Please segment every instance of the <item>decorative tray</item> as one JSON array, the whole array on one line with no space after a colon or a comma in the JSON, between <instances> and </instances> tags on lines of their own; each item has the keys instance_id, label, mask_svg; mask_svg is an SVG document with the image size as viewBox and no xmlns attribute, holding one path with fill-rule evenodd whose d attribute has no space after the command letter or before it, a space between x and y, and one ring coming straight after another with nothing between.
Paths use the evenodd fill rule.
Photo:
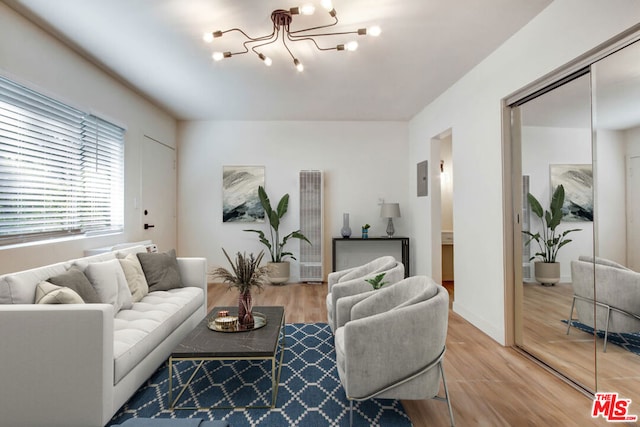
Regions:
<instances>
[{"instance_id":1,"label":"decorative tray","mask_svg":"<svg viewBox=\"0 0 640 427\"><path fill-rule=\"evenodd\" d=\"M209 329L214 331L227 333L244 332L259 329L263 327L267 324L267 320L266 315L258 312L253 312L254 322L254 326L251 328L247 328L238 324L238 316L218 316L209 318L207 324Z\"/></svg>"}]
</instances>

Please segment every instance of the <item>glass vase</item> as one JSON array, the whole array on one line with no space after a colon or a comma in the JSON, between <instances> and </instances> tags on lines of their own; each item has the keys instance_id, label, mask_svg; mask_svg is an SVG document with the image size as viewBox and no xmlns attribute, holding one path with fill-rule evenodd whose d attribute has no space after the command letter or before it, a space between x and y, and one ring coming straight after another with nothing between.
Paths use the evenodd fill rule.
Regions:
<instances>
[{"instance_id":1,"label":"glass vase","mask_svg":"<svg viewBox=\"0 0 640 427\"><path fill-rule=\"evenodd\" d=\"M349 226L349 213L343 213L343 226L341 230L341 234L343 238L349 238L351 235L351 229Z\"/></svg>"}]
</instances>

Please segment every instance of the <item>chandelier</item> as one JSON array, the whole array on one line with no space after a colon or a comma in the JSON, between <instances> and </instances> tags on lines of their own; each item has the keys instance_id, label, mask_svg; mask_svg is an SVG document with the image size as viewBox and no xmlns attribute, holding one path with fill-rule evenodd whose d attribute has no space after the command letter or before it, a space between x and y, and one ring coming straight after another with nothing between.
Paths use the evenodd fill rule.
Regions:
<instances>
[{"instance_id":1,"label":"chandelier","mask_svg":"<svg viewBox=\"0 0 640 427\"><path fill-rule=\"evenodd\" d=\"M272 60L260 51L262 47L275 43L280 39L284 47L291 57L294 65L299 72L303 71L303 65L291 50L287 42L309 41L320 51L334 50L339 51L355 51L359 45L355 40L329 47L323 47L319 44L317 39L327 36L340 36L352 34L361 35L378 36L381 32L380 27L374 26L367 28L361 28L353 31L331 32L316 32L335 26L338 22L337 14L331 0L322 0L322 5L333 19L332 23L300 29L292 31L291 26L294 15L312 15L315 11L315 7L311 4L298 7L293 7L288 10L280 9L274 10L271 14L271 20L273 24L272 33L257 37L252 37L240 28L233 28L223 31L206 32L203 38L205 42L209 43L229 32L239 32L247 39L243 44L244 49L237 52L213 52L212 58L217 61L237 55L248 53L250 48L266 66L272 65Z\"/></svg>"}]
</instances>

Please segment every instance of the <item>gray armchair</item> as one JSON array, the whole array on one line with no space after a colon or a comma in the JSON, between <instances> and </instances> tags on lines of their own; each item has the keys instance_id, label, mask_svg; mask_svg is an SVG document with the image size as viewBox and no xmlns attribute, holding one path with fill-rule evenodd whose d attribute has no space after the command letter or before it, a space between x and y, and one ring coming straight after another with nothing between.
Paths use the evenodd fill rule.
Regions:
<instances>
[{"instance_id":1,"label":"gray armchair","mask_svg":"<svg viewBox=\"0 0 640 427\"><path fill-rule=\"evenodd\" d=\"M568 323L567 334L569 334L572 322L576 320L596 330L604 330L604 340L603 351L606 351L607 341L609 332L627 333L640 331L640 274L612 261L601 258L580 257L578 261L571 261L572 283L574 294ZM573 319L574 309L577 314L577 319ZM594 278L595 280L595 299L594 296Z\"/></svg>"},{"instance_id":2,"label":"gray armchair","mask_svg":"<svg viewBox=\"0 0 640 427\"><path fill-rule=\"evenodd\" d=\"M376 398L409 399L427 399L434 398L447 401L452 426L455 424L442 364L444 357L448 323L449 297L445 289L426 276L415 276L403 280L388 288L383 287L358 301L351 307L351 320L335 331L335 344L338 373L350 404L352 422L353 402ZM444 397L438 397L441 378L444 386Z\"/></svg>"},{"instance_id":3,"label":"gray armchair","mask_svg":"<svg viewBox=\"0 0 640 427\"><path fill-rule=\"evenodd\" d=\"M333 332L343 324L338 324L337 319L337 301L341 298L358 294L372 290L372 286L365 280L373 278L379 274L385 273L384 281L387 283L385 287L404 279L404 265L391 256L385 256L376 259L364 265L328 274L328 293L326 298L326 302L328 318L328 323Z\"/></svg>"}]
</instances>

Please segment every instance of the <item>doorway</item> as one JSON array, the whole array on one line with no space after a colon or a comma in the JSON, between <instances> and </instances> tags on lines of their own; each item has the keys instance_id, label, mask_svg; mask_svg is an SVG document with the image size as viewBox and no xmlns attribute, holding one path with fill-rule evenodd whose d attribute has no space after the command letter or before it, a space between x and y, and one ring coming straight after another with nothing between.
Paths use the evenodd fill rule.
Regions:
<instances>
[{"instance_id":1,"label":"doorway","mask_svg":"<svg viewBox=\"0 0 640 427\"><path fill-rule=\"evenodd\" d=\"M442 284L449 292L451 303L454 299L454 277L455 269L454 246L454 211L453 188L453 135L450 129L431 139L431 158L434 159L431 176L432 188L432 198L431 211L433 235L432 240L432 266L434 278Z\"/></svg>"}]
</instances>

